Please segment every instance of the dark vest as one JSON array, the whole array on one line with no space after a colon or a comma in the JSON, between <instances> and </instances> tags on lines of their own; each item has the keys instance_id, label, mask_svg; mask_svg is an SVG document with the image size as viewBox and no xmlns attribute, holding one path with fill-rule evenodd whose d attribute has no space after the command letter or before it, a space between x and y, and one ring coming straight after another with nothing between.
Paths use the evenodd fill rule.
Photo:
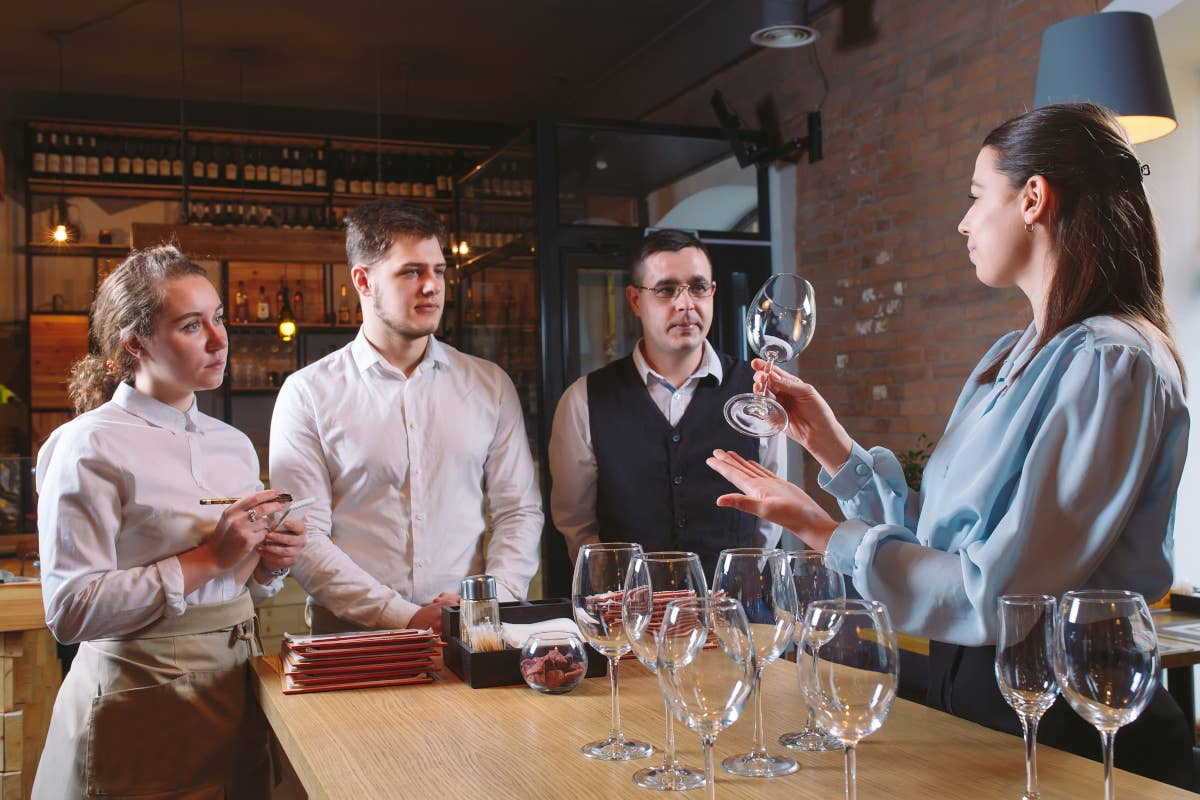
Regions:
<instances>
[{"instance_id":1,"label":"dark vest","mask_svg":"<svg viewBox=\"0 0 1200 800\"><path fill-rule=\"evenodd\" d=\"M758 519L739 511L715 506L716 497L738 490L704 463L715 448L734 451L749 459L758 459L759 440L739 434L727 424L722 413L725 402L735 394L752 391L753 371L748 364L719 353L725 380L719 385L711 375L701 380L679 424L673 429L650 395L630 355L587 375L587 393L592 443L598 467L596 513L601 541L631 541L640 543L646 551L679 550L699 553L707 578L711 583L717 555L724 548L753 546Z\"/></svg>"}]
</instances>

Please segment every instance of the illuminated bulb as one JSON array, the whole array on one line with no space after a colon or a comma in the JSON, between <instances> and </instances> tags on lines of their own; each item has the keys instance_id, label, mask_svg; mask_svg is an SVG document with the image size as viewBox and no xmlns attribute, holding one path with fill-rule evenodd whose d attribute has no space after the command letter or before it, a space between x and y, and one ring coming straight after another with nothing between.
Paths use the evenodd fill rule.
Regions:
<instances>
[{"instance_id":1,"label":"illuminated bulb","mask_svg":"<svg viewBox=\"0 0 1200 800\"><path fill-rule=\"evenodd\" d=\"M58 243L66 243L69 238L69 233L66 225L59 223L54 229L52 235L53 240Z\"/></svg>"},{"instance_id":2,"label":"illuminated bulb","mask_svg":"<svg viewBox=\"0 0 1200 800\"><path fill-rule=\"evenodd\" d=\"M469 247L467 241L461 241L459 244L459 255L466 256L469 252Z\"/></svg>"},{"instance_id":3,"label":"illuminated bulb","mask_svg":"<svg viewBox=\"0 0 1200 800\"><path fill-rule=\"evenodd\" d=\"M278 330L281 340L285 342L292 341L296 333L296 326L295 322L289 319L282 319L278 326Z\"/></svg>"}]
</instances>

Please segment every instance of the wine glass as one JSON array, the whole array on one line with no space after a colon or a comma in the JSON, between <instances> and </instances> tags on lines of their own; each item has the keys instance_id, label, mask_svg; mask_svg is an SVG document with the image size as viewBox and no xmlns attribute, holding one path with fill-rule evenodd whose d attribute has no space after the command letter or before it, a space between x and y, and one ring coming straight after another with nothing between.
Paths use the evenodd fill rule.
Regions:
<instances>
[{"instance_id":1,"label":"wine glass","mask_svg":"<svg viewBox=\"0 0 1200 800\"><path fill-rule=\"evenodd\" d=\"M741 604L730 597L710 596L673 600L667 604L658 634L657 671L660 686L674 714L685 724L700 734L704 753L706 783L710 800L715 799L714 748L718 733L735 722L740 716L750 691L755 673L755 646L747 619ZM717 646L705 647L711 639Z\"/></svg>"},{"instance_id":2,"label":"wine glass","mask_svg":"<svg viewBox=\"0 0 1200 800\"><path fill-rule=\"evenodd\" d=\"M790 361L809 345L813 336L816 320L814 290L809 282L795 274L776 274L771 276L757 292L746 314L746 329L748 345L766 361L768 375L774 365ZM757 392L737 394L724 405L725 418L734 429L748 436L767 437L778 434L786 428L788 420L786 412L777 401Z\"/></svg>"},{"instance_id":3,"label":"wine glass","mask_svg":"<svg viewBox=\"0 0 1200 800\"><path fill-rule=\"evenodd\" d=\"M845 583L841 573L827 566L824 553L812 550L787 552L789 568L796 589L799 614L797 618L801 621L809 603L819 600L845 599ZM814 726L811 710L807 710L805 727L800 731L781 735L778 740L779 744L790 749L814 752L841 749L843 745L839 740ZM802 626L798 624L795 633L798 641Z\"/></svg>"},{"instance_id":4,"label":"wine glass","mask_svg":"<svg viewBox=\"0 0 1200 800\"><path fill-rule=\"evenodd\" d=\"M845 747L845 800L856 800L856 748L858 741L880 728L893 706L898 686L898 647L889 614L882 603L869 600L844 599L813 601L806 610L797 657L800 685L806 702L820 727L837 737Z\"/></svg>"},{"instance_id":5,"label":"wine glass","mask_svg":"<svg viewBox=\"0 0 1200 800\"><path fill-rule=\"evenodd\" d=\"M1079 590L1063 594L1055 633L1054 668L1058 684L1065 698L1080 716L1094 725L1100 733L1104 760L1104 798L1110 800L1115 797L1113 770L1113 744L1117 730L1137 718L1153 698L1159 666L1158 644L1154 625L1143 596L1135 592L1115 590Z\"/></svg>"},{"instance_id":6,"label":"wine glass","mask_svg":"<svg viewBox=\"0 0 1200 800\"><path fill-rule=\"evenodd\" d=\"M632 543L593 543L581 547L575 566L572 591L573 614L581 632L590 644L608 658L611 689L611 726L609 735L606 739L582 745L581 753L589 758L610 761L624 761L650 756L654 749L645 742L627 740L621 732L618 681L619 658L630 650L631 645L625 634L622 616L622 593L632 557L642 553L640 545Z\"/></svg>"},{"instance_id":7,"label":"wine glass","mask_svg":"<svg viewBox=\"0 0 1200 800\"><path fill-rule=\"evenodd\" d=\"M1000 690L1020 719L1025 743L1026 787L1022 800L1035 800L1039 798L1036 763L1037 726L1042 716L1054 703L1058 693L1053 664L1053 654L1055 598L1048 595L1003 595L998 598L999 635L996 646L995 673Z\"/></svg>"},{"instance_id":8,"label":"wine glass","mask_svg":"<svg viewBox=\"0 0 1200 800\"><path fill-rule=\"evenodd\" d=\"M707 596L707 583L697 554L688 552L654 552L634 555L631 560L624 587L622 611L625 632L638 659L653 672L657 672L658 642L657 635L667 603L672 600ZM663 762L661 766L642 769L633 775L633 782L640 787L656 790L688 790L704 785L704 777L700 772L680 766L676 758L673 721L669 698L664 694L666 730Z\"/></svg>"},{"instance_id":9,"label":"wine glass","mask_svg":"<svg viewBox=\"0 0 1200 800\"><path fill-rule=\"evenodd\" d=\"M751 752L742 755L730 757L722 761L722 768L733 774L749 777L773 777L790 774L798 769L798 763L789 757L767 753L764 742L761 688L762 670L780 655L792 641L797 615L797 599L786 556L782 550L757 548L734 548L723 550L719 555L714 575L713 592L742 602L749 623L756 650L754 686L754 731Z\"/></svg>"}]
</instances>

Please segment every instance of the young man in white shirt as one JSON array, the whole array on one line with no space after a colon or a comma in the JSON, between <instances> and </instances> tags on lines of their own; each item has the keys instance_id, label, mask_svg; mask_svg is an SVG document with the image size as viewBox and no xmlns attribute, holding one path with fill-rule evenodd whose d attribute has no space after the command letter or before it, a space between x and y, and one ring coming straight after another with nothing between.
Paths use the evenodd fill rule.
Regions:
<instances>
[{"instance_id":1,"label":"young man in white shirt","mask_svg":"<svg viewBox=\"0 0 1200 800\"><path fill-rule=\"evenodd\" d=\"M346 218L348 259L353 284L360 297L364 321L354 342L290 376L280 391L272 418L270 460L272 485L286 486L294 496L316 498L307 515L308 548L292 573L309 593L313 633L410 627L440 629L441 606L458 602L459 581L468 574L486 572L496 578L501 601L523 598L538 567L543 514L519 401L510 377L496 364L459 352L433 337L443 311L445 290L444 229L433 211L396 200L377 200L359 207ZM484 533L490 528L491 536L484 556Z\"/></svg>"},{"instance_id":2,"label":"young man in white shirt","mask_svg":"<svg viewBox=\"0 0 1200 800\"><path fill-rule=\"evenodd\" d=\"M633 353L579 379L567 389L557 406L548 453L552 477L551 510L556 527L564 535L572 560L584 543L623 540L640 542L646 550L680 550L697 552L710 580L720 550L731 547L776 546L782 535L778 526L715 504L717 496L733 491L732 484L711 472L705 462L715 448L735 451L780 473L786 470L783 436L755 440L737 433L724 422L722 407L731 395L752 390L753 372L747 363L717 351L706 340L713 318L715 285L707 249L697 238L683 231L659 230L648 235L634 259L626 297L644 332Z\"/></svg>"}]
</instances>

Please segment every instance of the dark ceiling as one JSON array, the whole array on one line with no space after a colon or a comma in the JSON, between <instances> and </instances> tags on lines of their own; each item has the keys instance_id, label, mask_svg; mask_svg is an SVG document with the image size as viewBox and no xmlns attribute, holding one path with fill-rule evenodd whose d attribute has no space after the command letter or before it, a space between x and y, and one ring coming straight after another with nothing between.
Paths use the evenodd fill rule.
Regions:
<instances>
[{"instance_id":1,"label":"dark ceiling","mask_svg":"<svg viewBox=\"0 0 1200 800\"><path fill-rule=\"evenodd\" d=\"M636 119L753 50L747 36L755 26L759 0L447 0L443 2L393 0L183 0L187 97L193 101L375 113L377 97L385 115L481 120L516 126L545 111ZM0 39L0 92L54 94L59 90L58 31L62 42L62 91L71 94L177 99L180 91L180 17L178 0L59 0L36 2L6 0Z\"/></svg>"}]
</instances>

